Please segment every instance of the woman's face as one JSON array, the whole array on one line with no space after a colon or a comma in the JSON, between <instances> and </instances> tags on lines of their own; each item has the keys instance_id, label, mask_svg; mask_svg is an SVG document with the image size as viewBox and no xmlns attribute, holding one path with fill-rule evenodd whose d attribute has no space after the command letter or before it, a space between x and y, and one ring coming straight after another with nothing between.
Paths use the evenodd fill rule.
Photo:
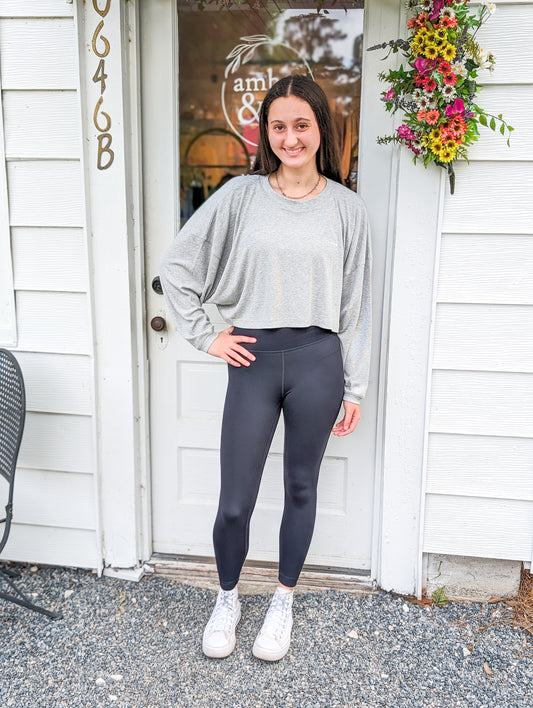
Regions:
<instances>
[{"instance_id":1,"label":"woman's face","mask_svg":"<svg viewBox=\"0 0 533 708\"><path fill-rule=\"evenodd\" d=\"M309 104L303 99L292 95L275 99L270 106L267 123L269 143L274 154L278 157L285 168L302 170L308 167L316 168L316 154L320 145L320 132L315 115Z\"/></svg>"}]
</instances>

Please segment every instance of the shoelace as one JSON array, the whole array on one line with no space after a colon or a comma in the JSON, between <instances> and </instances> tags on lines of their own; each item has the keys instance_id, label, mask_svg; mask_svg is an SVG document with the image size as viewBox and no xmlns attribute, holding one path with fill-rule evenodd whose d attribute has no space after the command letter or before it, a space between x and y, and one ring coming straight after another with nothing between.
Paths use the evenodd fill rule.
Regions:
<instances>
[{"instance_id":1,"label":"shoelace","mask_svg":"<svg viewBox=\"0 0 533 708\"><path fill-rule=\"evenodd\" d=\"M234 596L228 593L220 592L212 615L209 622L209 627L210 631L220 631L227 632L231 630L233 623L235 608Z\"/></svg>"},{"instance_id":2,"label":"shoelace","mask_svg":"<svg viewBox=\"0 0 533 708\"><path fill-rule=\"evenodd\" d=\"M273 597L269 608L266 615L263 627L263 631L277 639L281 637L285 631L291 615L292 595L282 595L275 593Z\"/></svg>"}]
</instances>

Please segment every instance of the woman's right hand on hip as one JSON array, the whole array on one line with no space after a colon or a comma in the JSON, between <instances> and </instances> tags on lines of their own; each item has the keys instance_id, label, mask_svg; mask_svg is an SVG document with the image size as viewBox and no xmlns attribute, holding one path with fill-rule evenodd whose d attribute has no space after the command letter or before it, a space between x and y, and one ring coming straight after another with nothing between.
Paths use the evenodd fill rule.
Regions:
<instances>
[{"instance_id":1,"label":"woman's right hand on hip","mask_svg":"<svg viewBox=\"0 0 533 708\"><path fill-rule=\"evenodd\" d=\"M217 337L208 349L208 353L212 355L223 359L233 366L238 367L242 365L249 366L251 361L255 361L256 357L238 342L244 342L255 343L258 339L242 335L231 335L234 327L230 327L220 332Z\"/></svg>"}]
</instances>

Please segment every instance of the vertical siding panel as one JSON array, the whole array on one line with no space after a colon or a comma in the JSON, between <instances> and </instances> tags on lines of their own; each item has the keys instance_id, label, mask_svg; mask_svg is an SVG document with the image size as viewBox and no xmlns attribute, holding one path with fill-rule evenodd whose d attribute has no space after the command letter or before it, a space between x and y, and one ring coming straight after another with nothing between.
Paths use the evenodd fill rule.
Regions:
<instances>
[{"instance_id":1,"label":"vertical siding panel","mask_svg":"<svg viewBox=\"0 0 533 708\"><path fill-rule=\"evenodd\" d=\"M100 555L95 477L93 349L91 326L83 177L80 163L81 151L77 46L72 4L55 0L0 0L0 63L5 129L7 189L16 294L16 315L20 333L16 355L21 364L26 385L28 413L18 464L13 527L2 557L11 560L98 568Z\"/></svg>"},{"instance_id":2,"label":"vertical siding panel","mask_svg":"<svg viewBox=\"0 0 533 708\"><path fill-rule=\"evenodd\" d=\"M446 194L443 212L442 237L435 294L434 340L428 415L426 481L422 548L425 552L530 561L533 543L531 471L533 467L533 356L533 291L531 286L533 265L533 137L529 126L533 103L533 47L528 36L533 28L533 2L503 2L480 32L481 44L496 56L496 71L480 78L486 84L477 102L491 114L502 113L515 128L508 150L504 136L481 127L480 141L470 151L471 164L458 163L455 195Z\"/></svg>"}]
</instances>

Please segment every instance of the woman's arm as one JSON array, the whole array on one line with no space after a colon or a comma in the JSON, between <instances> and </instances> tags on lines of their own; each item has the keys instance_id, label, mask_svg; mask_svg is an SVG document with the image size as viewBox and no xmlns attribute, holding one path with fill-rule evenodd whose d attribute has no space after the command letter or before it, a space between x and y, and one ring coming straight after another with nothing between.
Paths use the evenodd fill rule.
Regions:
<instances>
[{"instance_id":1,"label":"woman's arm","mask_svg":"<svg viewBox=\"0 0 533 708\"><path fill-rule=\"evenodd\" d=\"M239 185L238 178L234 179L211 195L190 218L175 237L164 253L160 267L160 277L164 293L178 330L186 340L199 350L207 352L217 337L217 333L202 306L212 292L222 273L221 261L225 248L230 247L232 235L231 224L231 204L234 191Z\"/></svg>"},{"instance_id":2,"label":"woman's arm","mask_svg":"<svg viewBox=\"0 0 533 708\"><path fill-rule=\"evenodd\" d=\"M231 334L233 326L217 333L202 306L209 296L222 274L223 249L231 247L232 232L231 198L239 183L237 178L232 184L221 188L205 202L191 217L167 249L161 262L160 275L164 293L179 332L197 349L223 359L233 366L249 365L256 358L240 342L256 342L255 338Z\"/></svg>"},{"instance_id":3,"label":"woman's arm","mask_svg":"<svg viewBox=\"0 0 533 708\"><path fill-rule=\"evenodd\" d=\"M344 401L358 406L366 392L368 384L370 361L372 318L371 283L372 258L368 218L364 206L360 201L353 225L353 231L347 239L344 262L339 334L343 357L345 381Z\"/></svg>"},{"instance_id":4,"label":"woman's arm","mask_svg":"<svg viewBox=\"0 0 533 708\"><path fill-rule=\"evenodd\" d=\"M164 254L160 268L160 277L164 293L178 330L182 336L198 349L207 352L217 335L213 326L202 307L203 297L209 278L209 272L214 269L216 258L210 242L196 232L195 225L188 222L175 238Z\"/></svg>"}]
</instances>

